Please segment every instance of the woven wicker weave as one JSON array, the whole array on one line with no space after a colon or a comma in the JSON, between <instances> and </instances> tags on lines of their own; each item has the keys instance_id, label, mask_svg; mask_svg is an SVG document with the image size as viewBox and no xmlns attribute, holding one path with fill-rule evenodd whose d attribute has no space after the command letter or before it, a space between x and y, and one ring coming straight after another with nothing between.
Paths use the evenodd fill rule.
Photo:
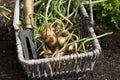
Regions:
<instances>
[{"instance_id":1,"label":"woven wicker weave","mask_svg":"<svg viewBox=\"0 0 120 80\"><path fill-rule=\"evenodd\" d=\"M93 69L96 59L99 55L101 50L98 40L96 39L92 41L87 42L86 47L86 49L89 51L85 53L75 54L67 55L60 57L55 58L51 58L35 59L27 60L24 58L22 49L21 42L18 35L19 35L19 29L17 29L15 33L16 35L16 41L18 56L18 58L26 73L29 79L34 79L34 80L38 79L43 80L67 80L80 79L84 77L87 72L93 70ZM81 5L80 10L79 10L81 18L82 26L81 31L82 29L82 33L81 33L84 37L89 36L96 37L96 35L92 26L93 26L83 5ZM51 64L50 65L50 66L47 65Z\"/></svg>"}]
</instances>

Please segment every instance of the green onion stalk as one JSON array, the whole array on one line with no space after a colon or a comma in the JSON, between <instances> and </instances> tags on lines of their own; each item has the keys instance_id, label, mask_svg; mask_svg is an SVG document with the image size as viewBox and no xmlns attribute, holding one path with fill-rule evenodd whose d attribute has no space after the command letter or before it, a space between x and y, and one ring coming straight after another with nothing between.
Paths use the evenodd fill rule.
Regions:
<instances>
[{"instance_id":1,"label":"green onion stalk","mask_svg":"<svg viewBox=\"0 0 120 80\"><path fill-rule=\"evenodd\" d=\"M78 10L80 5L83 4L87 4L86 1L80 0L35 0L34 3L35 10L33 14L34 16L33 28L35 29L33 30L34 36L34 41L37 48L37 50L36 50L39 56L39 58L47 58L58 57L74 53L78 53L77 54L82 52L86 52L87 50L85 46L86 43L95 39L108 35L113 34L111 33L112 32L108 33L94 37L95 38L88 36L82 39L81 34L82 30L80 29L84 26L81 26L81 23L79 17L80 17L79 14ZM95 3L95 2L96 1L92 2Z\"/></svg>"}]
</instances>

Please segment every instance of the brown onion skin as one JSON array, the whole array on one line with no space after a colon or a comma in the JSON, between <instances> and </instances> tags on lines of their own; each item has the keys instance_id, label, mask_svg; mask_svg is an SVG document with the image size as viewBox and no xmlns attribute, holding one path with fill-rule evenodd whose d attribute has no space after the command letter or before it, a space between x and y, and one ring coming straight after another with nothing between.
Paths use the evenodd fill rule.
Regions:
<instances>
[{"instance_id":1,"label":"brown onion skin","mask_svg":"<svg viewBox=\"0 0 120 80\"><path fill-rule=\"evenodd\" d=\"M63 47L67 39L67 37L59 36L58 37L58 42L60 47Z\"/></svg>"},{"instance_id":2,"label":"brown onion skin","mask_svg":"<svg viewBox=\"0 0 120 80\"><path fill-rule=\"evenodd\" d=\"M56 46L57 42L57 40L55 32L53 32L53 29L52 31L48 25L46 25L46 27L45 40L46 44L50 47L52 47Z\"/></svg>"},{"instance_id":3,"label":"brown onion skin","mask_svg":"<svg viewBox=\"0 0 120 80\"><path fill-rule=\"evenodd\" d=\"M59 57L64 55L66 53L64 52L60 52L56 54L55 57Z\"/></svg>"},{"instance_id":4,"label":"brown onion skin","mask_svg":"<svg viewBox=\"0 0 120 80\"><path fill-rule=\"evenodd\" d=\"M72 53L75 52L75 44L71 44L70 47L69 45L67 51Z\"/></svg>"}]
</instances>

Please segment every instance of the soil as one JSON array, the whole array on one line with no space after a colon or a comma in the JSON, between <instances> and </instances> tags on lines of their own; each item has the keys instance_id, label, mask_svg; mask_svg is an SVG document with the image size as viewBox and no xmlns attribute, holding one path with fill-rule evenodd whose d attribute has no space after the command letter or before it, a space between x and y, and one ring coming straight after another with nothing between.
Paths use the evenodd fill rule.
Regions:
<instances>
[{"instance_id":1,"label":"soil","mask_svg":"<svg viewBox=\"0 0 120 80\"><path fill-rule=\"evenodd\" d=\"M114 32L112 35L101 38L99 40L102 50L101 54L100 55L96 61L93 71L89 72L86 76L84 80L120 80L120 48L120 32L116 31L112 31ZM8 22L4 17L0 17L1 21L0 22L0 80L27 80L26 75L25 75L22 67L18 60L17 56L15 36L14 29L10 26L8 26L12 24ZM112 30L95 29L96 34L99 35L103 33L111 31ZM0 5L4 3L8 0L0 0Z\"/></svg>"},{"instance_id":2,"label":"soil","mask_svg":"<svg viewBox=\"0 0 120 80\"><path fill-rule=\"evenodd\" d=\"M102 52L96 62L94 68L94 70L88 73L84 80L120 80L120 49L120 33L116 31L114 34L99 39L100 44L102 48ZM0 80L27 80L26 75L25 75L20 63L19 62L17 57L16 44L14 32L14 29L11 29L11 30L7 27L0 27ZM95 29L96 34L99 35L103 33L107 32L110 30Z\"/></svg>"},{"instance_id":3,"label":"soil","mask_svg":"<svg viewBox=\"0 0 120 80\"><path fill-rule=\"evenodd\" d=\"M102 50L102 52L96 62L95 67L94 65L94 70L88 74L87 75L85 78L85 80L120 80L120 57L119 59L120 55L120 33L115 31L113 35L112 33L112 35L101 38L99 40ZM97 35L98 35L105 32L109 32L109 30L103 30L97 29L97 30L95 29Z\"/></svg>"}]
</instances>

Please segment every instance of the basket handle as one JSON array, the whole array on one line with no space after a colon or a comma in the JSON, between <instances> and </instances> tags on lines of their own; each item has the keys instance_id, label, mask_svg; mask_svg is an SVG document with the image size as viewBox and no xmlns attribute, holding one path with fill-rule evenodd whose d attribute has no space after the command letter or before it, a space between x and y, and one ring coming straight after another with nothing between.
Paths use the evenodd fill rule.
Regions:
<instances>
[{"instance_id":1,"label":"basket handle","mask_svg":"<svg viewBox=\"0 0 120 80\"><path fill-rule=\"evenodd\" d=\"M16 0L14 11L14 15L13 24L14 28L16 31L19 30L19 21L20 9L20 0Z\"/></svg>"},{"instance_id":2,"label":"basket handle","mask_svg":"<svg viewBox=\"0 0 120 80\"><path fill-rule=\"evenodd\" d=\"M92 1L93 0L89 0L90 5L89 3L90 9L90 13L91 23L94 24L93 13Z\"/></svg>"}]
</instances>

